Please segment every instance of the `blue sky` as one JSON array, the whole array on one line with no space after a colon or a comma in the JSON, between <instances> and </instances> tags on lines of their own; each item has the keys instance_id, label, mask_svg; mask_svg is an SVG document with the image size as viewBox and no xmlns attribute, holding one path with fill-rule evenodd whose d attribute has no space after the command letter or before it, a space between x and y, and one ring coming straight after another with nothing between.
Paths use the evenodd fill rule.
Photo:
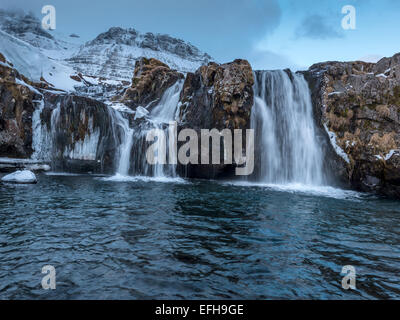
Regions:
<instances>
[{"instance_id":1,"label":"blue sky","mask_svg":"<svg viewBox=\"0 0 400 320\"><path fill-rule=\"evenodd\" d=\"M166 33L190 42L212 55L218 62L227 62L236 58L247 58L256 69L273 69L289 67L293 69L304 69L317 62L332 60L354 60L371 56L390 56L400 51L400 1L396 0L217 0L113 0L109 1L101 0L94 1L74 0L2 0L1 8L18 7L32 12L41 17L41 6L49 4L54 5L57 11L57 31L67 34L76 33L84 40L90 40L100 33L113 26L134 27L140 31ZM341 21L344 16L341 12L343 5L353 5L356 9L357 23L356 30L342 30Z\"/></svg>"}]
</instances>

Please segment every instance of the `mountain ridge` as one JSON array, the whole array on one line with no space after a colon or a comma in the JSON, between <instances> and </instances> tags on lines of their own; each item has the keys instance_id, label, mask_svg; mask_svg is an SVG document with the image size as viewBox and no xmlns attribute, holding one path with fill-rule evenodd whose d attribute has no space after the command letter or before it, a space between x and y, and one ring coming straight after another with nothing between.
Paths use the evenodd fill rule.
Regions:
<instances>
[{"instance_id":1,"label":"mountain ridge","mask_svg":"<svg viewBox=\"0 0 400 320\"><path fill-rule=\"evenodd\" d=\"M188 42L173 37L169 35L149 32L143 33L131 28L112 27L101 33L92 40L80 44L74 43L80 38L62 38L56 33L43 30L39 19L30 13L5 11L0 9L0 29L8 35L16 38L32 46L31 50L35 55L40 54L54 61L85 75L113 80L128 81L132 80L135 63L142 57L158 59L172 68L184 73L193 72L199 67L213 60L209 55ZM29 74L38 74L25 69L20 71ZM29 60L29 54L25 57L17 57L20 59ZM7 57L12 62L14 55ZM24 45L26 53L28 46ZM48 60L44 64L49 65ZM15 56L19 56L16 51Z\"/></svg>"}]
</instances>

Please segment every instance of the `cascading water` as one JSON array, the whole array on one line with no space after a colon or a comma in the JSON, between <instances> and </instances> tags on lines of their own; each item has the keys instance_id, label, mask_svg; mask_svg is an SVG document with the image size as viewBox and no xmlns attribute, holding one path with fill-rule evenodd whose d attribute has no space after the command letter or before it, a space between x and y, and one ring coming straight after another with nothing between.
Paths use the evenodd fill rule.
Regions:
<instances>
[{"instance_id":1,"label":"cascading water","mask_svg":"<svg viewBox=\"0 0 400 320\"><path fill-rule=\"evenodd\" d=\"M165 134L166 141L158 140L154 142L157 146L156 148L158 157L169 159L168 148L162 147L163 143L169 143L170 140L175 141L175 132L170 132L167 127L170 122L176 120L180 93L183 86L183 81L179 81L166 90L159 103L154 107L149 114L145 108L137 108L135 117L134 130L130 126L129 120L124 116L124 112L109 107L109 112L112 119L113 130L115 137L120 137L116 143L119 143L119 152L116 160L118 164L116 172L116 177L118 179L131 173L136 176L149 176L158 178L169 177L176 177L176 165L169 165L161 164L151 165L147 162L146 155L146 151L150 144L146 141L146 137L149 130L162 130Z\"/></svg>"},{"instance_id":2,"label":"cascading water","mask_svg":"<svg viewBox=\"0 0 400 320\"><path fill-rule=\"evenodd\" d=\"M181 90L182 90L184 81L179 81L165 92L162 98L159 103L152 111L150 115L152 123L156 128L165 130L164 131L167 139L166 144L168 144L172 141L176 141L176 130L170 131L164 127L171 122L177 120L179 110L178 106ZM157 177L163 177L167 175L174 177L176 177L176 165L172 164L167 166L160 164L155 165L154 176ZM167 151L169 149L158 148L159 152L161 150L165 153L159 156L166 158L170 156ZM172 154L170 158L175 158L177 154ZM175 148L172 148L172 152L175 152Z\"/></svg>"},{"instance_id":3,"label":"cascading water","mask_svg":"<svg viewBox=\"0 0 400 320\"><path fill-rule=\"evenodd\" d=\"M146 158L146 151L149 145L146 139L147 131L153 129L162 130L165 134L166 143L176 140L176 132L168 130L169 123L177 119L179 98L183 85L183 81L179 81L166 90L159 103L149 112L143 108L138 108L133 123L128 114L134 112L128 109L122 110L109 106L103 109L101 105L95 106L99 109L85 108L85 104L78 104L69 96L61 96L46 123L42 122L41 117L44 110L44 101L38 101L38 106L33 115L33 146L34 152L32 158L36 160L45 160L53 163L53 169L69 170L71 165L79 168L81 162L84 170L90 166L95 166L101 172L103 165L103 161L107 161L107 171L114 163L115 174L119 176L137 175L159 177L176 177L176 164L161 164L149 165ZM86 130L85 135L79 139L71 140L69 133L70 122L78 128ZM170 155L169 148L157 148L160 157L168 159ZM171 153L172 158L176 155ZM174 148L172 152L176 152ZM84 165L83 161L87 161Z\"/></svg>"},{"instance_id":4,"label":"cascading water","mask_svg":"<svg viewBox=\"0 0 400 320\"><path fill-rule=\"evenodd\" d=\"M46 126L42 125L41 116L44 106L43 97L42 100L36 102L40 104L38 106L33 113L32 118L32 146L33 150L32 159L36 160L49 161L51 157L52 141L52 137L48 130Z\"/></svg>"},{"instance_id":5,"label":"cascading water","mask_svg":"<svg viewBox=\"0 0 400 320\"><path fill-rule=\"evenodd\" d=\"M322 151L317 141L310 93L307 83L302 75L290 73L283 71L257 71L255 75L255 83L254 88L255 100L251 118L251 128L255 130L256 143L255 148L255 171L254 176L258 182L276 184L300 183L310 185L321 185L325 181L322 169Z\"/></svg>"},{"instance_id":6,"label":"cascading water","mask_svg":"<svg viewBox=\"0 0 400 320\"><path fill-rule=\"evenodd\" d=\"M146 115L138 119L136 129L134 133L132 150L135 150L131 162L133 167L133 171L135 175L155 177L155 178L176 177L176 165L172 164L158 164L152 165L147 162L146 156L146 152L149 146L154 143L156 144L156 154L158 158L163 158L168 160L169 156L169 147L165 148L165 143L168 147L169 142L175 141L176 132L167 130L169 123L176 120L178 116L178 108L180 93L183 86L183 81L179 81L166 90L158 104ZM148 131L153 129L163 131L165 135L165 141L160 140L150 143L145 141ZM175 157L175 154L171 154L172 158Z\"/></svg>"},{"instance_id":7,"label":"cascading water","mask_svg":"<svg viewBox=\"0 0 400 320\"><path fill-rule=\"evenodd\" d=\"M178 116L178 104L181 91L182 90L184 81L180 80L168 89L165 92L157 106L155 106L150 115L150 117L154 123L167 123L176 120Z\"/></svg>"},{"instance_id":8,"label":"cascading water","mask_svg":"<svg viewBox=\"0 0 400 320\"><path fill-rule=\"evenodd\" d=\"M122 136L119 149L118 160L118 164L116 174L122 176L127 176L129 173L130 165L131 151L133 143L133 139L134 129L130 128L129 121L128 119L124 117L122 113L114 109L110 108L110 114L113 120L113 126L119 126L122 131Z\"/></svg>"}]
</instances>

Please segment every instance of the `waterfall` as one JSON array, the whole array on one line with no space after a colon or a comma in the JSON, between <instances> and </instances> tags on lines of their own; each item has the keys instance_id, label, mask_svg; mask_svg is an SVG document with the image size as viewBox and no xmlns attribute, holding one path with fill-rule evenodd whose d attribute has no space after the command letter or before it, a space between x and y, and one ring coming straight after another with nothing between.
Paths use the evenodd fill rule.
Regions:
<instances>
[{"instance_id":1,"label":"waterfall","mask_svg":"<svg viewBox=\"0 0 400 320\"><path fill-rule=\"evenodd\" d=\"M156 106L144 108L138 106L134 119L132 110L110 103L106 105L99 104L90 108L87 101L83 99L76 102L73 96L60 96L53 109L46 107L43 100L39 101L32 117L33 141L32 145L34 150L32 159L51 161L54 170L75 170L80 171L113 172L119 176L134 175L160 177L176 177L176 164L161 164L151 165L147 163L146 151L150 144L146 139L148 131L156 129L165 133L165 143L176 142L176 130L169 130L168 127L171 121L175 121L179 114L179 98L183 85L183 81L179 81L167 89ZM171 149L167 148L158 148L161 157L174 158L176 154L169 154ZM161 144L163 140L155 143ZM174 147L172 153L176 152Z\"/></svg>"},{"instance_id":2,"label":"waterfall","mask_svg":"<svg viewBox=\"0 0 400 320\"><path fill-rule=\"evenodd\" d=\"M33 113L32 118L32 145L33 153L31 157L33 160L37 160L48 161L51 159L52 143L52 136L46 126L47 125L42 125L41 115L44 108L44 103L43 99L35 102L39 104Z\"/></svg>"},{"instance_id":3,"label":"waterfall","mask_svg":"<svg viewBox=\"0 0 400 320\"><path fill-rule=\"evenodd\" d=\"M133 130L128 119L124 116L125 112L109 107L112 124L115 137L120 137L114 142L119 145L119 151L116 157L117 168L116 173L117 179L121 176L127 176L130 172L135 176L147 176L159 178L168 177L176 177L176 165L171 165L161 164L151 165L147 162L146 155L146 151L150 143L146 141L146 137L149 130L159 130L164 132L166 141L160 140L151 143L157 144L158 156L167 158L169 157L168 148L163 147L171 141L175 141L176 131L169 132L168 127L169 123L177 119L178 115L178 106L180 94L183 86L183 81L179 81L166 90L157 105L152 108L151 112L148 112L147 108L137 107Z\"/></svg>"},{"instance_id":4,"label":"waterfall","mask_svg":"<svg viewBox=\"0 0 400 320\"><path fill-rule=\"evenodd\" d=\"M322 152L317 140L310 92L307 83L302 75L292 73L284 71L257 71L255 75L255 83L254 87L255 99L251 117L251 128L255 130L256 145L255 150L255 172L254 176L258 182L278 184L297 183L311 185L321 185L324 181L322 169Z\"/></svg>"},{"instance_id":5,"label":"waterfall","mask_svg":"<svg viewBox=\"0 0 400 320\"><path fill-rule=\"evenodd\" d=\"M167 123L176 120L178 116L178 104L184 81L178 81L172 86L166 90L159 103L155 106L150 115L153 122L158 123Z\"/></svg>"},{"instance_id":6,"label":"waterfall","mask_svg":"<svg viewBox=\"0 0 400 320\"><path fill-rule=\"evenodd\" d=\"M164 130L166 138L165 144L167 145L171 142L177 141L176 130L170 131L164 127L171 122L177 120L179 113L179 109L178 107L181 90L182 90L184 81L180 80L174 85L168 89L166 91L157 106L152 111L150 115L151 120L156 129ZM168 175L176 178L176 165L172 164L168 165L156 164L154 170L154 177L164 177ZM168 159L169 155L167 151L170 148L160 148L160 145L158 149L165 153L160 156L167 158ZM176 158L177 154L171 154L172 158ZM175 148L173 148L171 152L175 152ZM162 143L162 141L158 141L158 143Z\"/></svg>"},{"instance_id":7,"label":"waterfall","mask_svg":"<svg viewBox=\"0 0 400 320\"><path fill-rule=\"evenodd\" d=\"M126 176L129 174L130 165L131 151L133 143L133 138L134 130L130 127L129 120L123 116L122 112L110 108L109 110L112 119L113 119L112 123L114 127L117 126L122 130L122 135L120 143L117 162L118 164L116 173L117 175ZM116 131L114 128L114 132Z\"/></svg>"},{"instance_id":8,"label":"waterfall","mask_svg":"<svg viewBox=\"0 0 400 320\"><path fill-rule=\"evenodd\" d=\"M135 130L133 137L132 149L134 150L131 161L133 168L133 174L140 176L148 176L157 178L172 177L176 177L176 164L158 164L152 165L147 162L146 153L148 147L154 143L157 144L157 156L168 160L169 156L176 157L175 153L170 155L168 145L176 140L176 131L168 130L168 126L171 121L175 121L178 117L180 92L183 86L183 81L179 81L165 91L158 104L151 109L147 114L142 114L135 122ZM155 142L147 142L146 137L149 130L159 130L165 133L165 140L158 140ZM138 109L136 113L138 116Z\"/></svg>"}]
</instances>

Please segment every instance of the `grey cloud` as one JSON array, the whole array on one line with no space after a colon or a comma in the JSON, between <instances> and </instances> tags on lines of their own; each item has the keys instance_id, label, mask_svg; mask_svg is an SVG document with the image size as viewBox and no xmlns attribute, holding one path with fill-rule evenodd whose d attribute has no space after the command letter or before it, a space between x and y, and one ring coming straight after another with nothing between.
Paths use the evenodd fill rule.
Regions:
<instances>
[{"instance_id":1,"label":"grey cloud","mask_svg":"<svg viewBox=\"0 0 400 320\"><path fill-rule=\"evenodd\" d=\"M248 58L254 70L269 70L282 69L289 68L293 70L298 70L302 68L297 65L287 57L283 55L271 51L265 50L254 50L249 54Z\"/></svg>"},{"instance_id":2,"label":"grey cloud","mask_svg":"<svg viewBox=\"0 0 400 320\"><path fill-rule=\"evenodd\" d=\"M317 40L322 40L336 38L342 38L344 35L340 31L340 19L337 23L337 27L330 23L328 18L317 14L313 14L305 17L298 27L295 33L295 38L309 38Z\"/></svg>"}]
</instances>

